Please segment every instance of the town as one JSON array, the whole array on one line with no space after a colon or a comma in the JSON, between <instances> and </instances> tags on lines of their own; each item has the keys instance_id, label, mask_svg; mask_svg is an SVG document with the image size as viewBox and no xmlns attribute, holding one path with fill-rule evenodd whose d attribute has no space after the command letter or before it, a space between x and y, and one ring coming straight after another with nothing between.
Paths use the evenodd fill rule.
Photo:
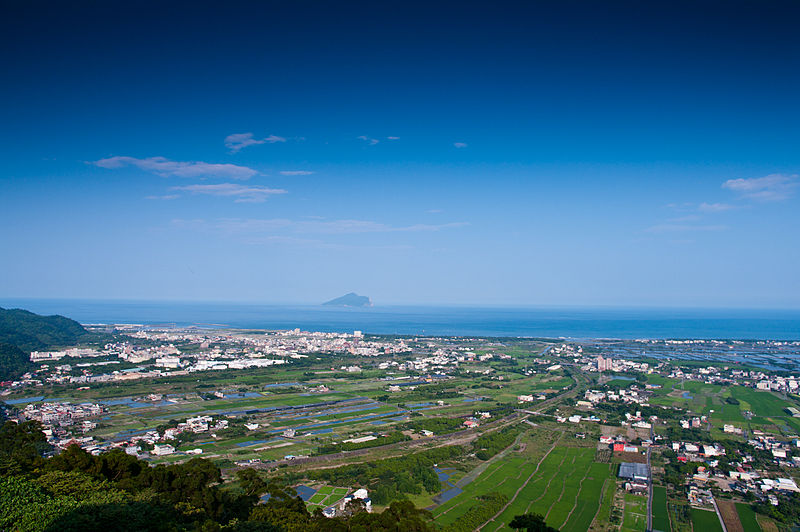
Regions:
<instances>
[{"instance_id":1,"label":"town","mask_svg":"<svg viewBox=\"0 0 800 532\"><path fill-rule=\"evenodd\" d=\"M704 525L713 530L768 530L787 527L799 506L800 448L800 371L763 364L757 353L779 351L788 359L800 352L800 342L652 342L654 349L641 352L642 341L578 341L444 337L389 337L321 332L208 330L119 325L94 327L106 335L102 345L82 345L30 354L38 368L2 385L3 414L12 421L39 421L54 455L76 445L95 457L116 449L152 464L178 464L199 456L215 461L227 476L248 468L267 478L286 475L308 508L329 517L348 514L356 502L365 512L381 511L392 501L403 497L428 510L439 525L476 527L493 518L505 523L522 510L543 514L549 525L561 530L688 530ZM369 462L374 467L401 467L409 455L431 464L400 489L389 480L371 479L355 466ZM568 482L558 491L545 488L564 474ZM477 497L487 502L478 509L467 503Z\"/></svg>"}]
</instances>

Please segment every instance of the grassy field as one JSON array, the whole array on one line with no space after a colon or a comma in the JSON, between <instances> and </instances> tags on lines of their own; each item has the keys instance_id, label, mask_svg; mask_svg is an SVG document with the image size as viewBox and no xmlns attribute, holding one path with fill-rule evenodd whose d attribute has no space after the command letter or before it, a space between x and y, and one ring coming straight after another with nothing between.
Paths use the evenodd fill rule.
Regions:
<instances>
[{"instance_id":1,"label":"grassy field","mask_svg":"<svg viewBox=\"0 0 800 532\"><path fill-rule=\"evenodd\" d=\"M691 513L693 528L696 530L704 532L722 532L722 528L718 516L714 511L710 511L692 508Z\"/></svg>"},{"instance_id":2,"label":"grassy field","mask_svg":"<svg viewBox=\"0 0 800 532\"><path fill-rule=\"evenodd\" d=\"M621 529L622 532L645 532L647 521L647 497L643 496L626 493L624 498L625 504L623 523Z\"/></svg>"},{"instance_id":3,"label":"grassy field","mask_svg":"<svg viewBox=\"0 0 800 532\"><path fill-rule=\"evenodd\" d=\"M736 508L740 521L745 532L761 532L761 528L758 523L755 513L749 504L741 503L736 503Z\"/></svg>"},{"instance_id":4,"label":"grassy field","mask_svg":"<svg viewBox=\"0 0 800 532\"><path fill-rule=\"evenodd\" d=\"M614 478L608 478L605 482L601 503L596 515L594 522L589 530L609 530L610 526L610 518L613 505L613 501L616 488L616 483Z\"/></svg>"},{"instance_id":5,"label":"grassy field","mask_svg":"<svg viewBox=\"0 0 800 532\"><path fill-rule=\"evenodd\" d=\"M730 388L732 396L741 401L741 410L751 410L756 416L763 417L785 417L789 415L784 409L792 404L768 391L762 391L740 386Z\"/></svg>"},{"instance_id":6,"label":"grassy field","mask_svg":"<svg viewBox=\"0 0 800 532\"><path fill-rule=\"evenodd\" d=\"M653 514L652 519L652 525L654 532L658 531L663 532L670 532L671 529L669 519L667 504L667 499L666 488L662 486L654 486L653 491L653 497L652 510Z\"/></svg>"},{"instance_id":7,"label":"grassy field","mask_svg":"<svg viewBox=\"0 0 800 532\"><path fill-rule=\"evenodd\" d=\"M595 449L586 447L570 447L558 445L539 462L535 454L531 457L510 456L489 468L475 481L464 488L465 492L434 511L437 524L446 525L454 522L474 504L474 496L495 491L507 496L510 500L508 507L494 520L487 524L484 530L510 530L508 524L516 514L539 513L544 515L548 524L566 532L588 530L599 509L604 485L608 479L612 479L609 494L613 489L611 464L593 462ZM611 511L609 502L607 511Z\"/></svg>"},{"instance_id":8,"label":"grassy field","mask_svg":"<svg viewBox=\"0 0 800 532\"><path fill-rule=\"evenodd\" d=\"M342 500L349 490L348 488L343 487L323 486L312 496L306 504L307 508L311 512L318 508L325 508L333 505Z\"/></svg>"}]
</instances>

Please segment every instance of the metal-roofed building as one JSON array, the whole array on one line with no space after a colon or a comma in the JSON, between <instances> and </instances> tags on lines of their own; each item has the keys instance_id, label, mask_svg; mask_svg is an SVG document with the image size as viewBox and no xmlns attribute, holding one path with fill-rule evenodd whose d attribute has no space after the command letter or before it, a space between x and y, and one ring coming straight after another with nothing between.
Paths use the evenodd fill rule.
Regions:
<instances>
[{"instance_id":1,"label":"metal-roofed building","mask_svg":"<svg viewBox=\"0 0 800 532\"><path fill-rule=\"evenodd\" d=\"M634 481L646 482L649 480L650 474L649 468L647 464L637 463L630 463L624 462L620 464L620 468L618 476L621 478Z\"/></svg>"}]
</instances>

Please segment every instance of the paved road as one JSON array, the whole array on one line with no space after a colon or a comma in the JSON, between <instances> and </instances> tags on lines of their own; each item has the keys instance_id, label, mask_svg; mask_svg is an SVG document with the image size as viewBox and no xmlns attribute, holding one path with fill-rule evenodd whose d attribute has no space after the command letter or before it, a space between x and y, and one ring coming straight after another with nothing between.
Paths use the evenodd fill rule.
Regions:
<instances>
[{"instance_id":1,"label":"paved road","mask_svg":"<svg viewBox=\"0 0 800 532\"><path fill-rule=\"evenodd\" d=\"M720 522L723 532L728 532L725 524L720 512L716 501L714 497L712 495L712 502L716 513Z\"/></svg>"}]
</instances>

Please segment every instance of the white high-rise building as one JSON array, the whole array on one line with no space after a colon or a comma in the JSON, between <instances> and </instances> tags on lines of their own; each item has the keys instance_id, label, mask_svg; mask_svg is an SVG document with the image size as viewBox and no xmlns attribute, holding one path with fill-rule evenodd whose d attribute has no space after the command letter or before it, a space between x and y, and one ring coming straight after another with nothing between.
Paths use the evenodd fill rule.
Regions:
<instances>
[{"instance_id":1,"label":"white high-rise building","mask_svg":"<svg viewBox=\"0 0 800 532\"><path fill-rule=\"evenodd\" d=\"M596 360L597 366L598 371L602 372L603 371L608 371L612 370L613 360L610 358L605 358L602 356L598 356Z\"/></svg>"}]
</instances>

